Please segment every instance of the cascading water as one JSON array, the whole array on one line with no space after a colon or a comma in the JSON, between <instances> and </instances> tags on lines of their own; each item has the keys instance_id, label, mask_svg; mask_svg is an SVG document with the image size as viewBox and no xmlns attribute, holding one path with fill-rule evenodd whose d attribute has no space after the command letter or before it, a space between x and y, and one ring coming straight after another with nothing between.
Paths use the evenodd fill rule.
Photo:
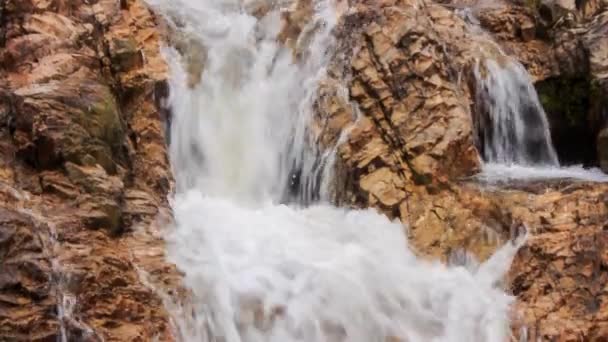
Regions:
<instances>
[{"instance_id":1,"label":"cascading water","mask_svg":"<svg viewBox=\"0 0 608 342\"><path fill-rule=\"evenodd\" d=\"M485 162L490 164L559 167L559 162L552 144L548 121L529 74L523 65L516 60L506 55L502 50L483 29L475 16L474 11L494 4L482 1L475 7L467 7L455 10L457 14L467 23L467 27L473 38L478 40L478 52L480 56L473 68L475 80L475 103L476 121L482 155Z\"/></svg>"},{"instance_id":2,"label":"cascading water","mask_svg":"<svg viewBox=\"0 0 608 342\"><path fill-rule=\"evenodd\" d=\"M528 73L520 63L511 60L505 56L501 56L501 64L497 61L488 59L478 62L474 71L477 80L476 103L478 107L479 119L484 159L490 163L528 165L560 166L557 155L552 145L548 122L546 116Z\"/></svg>"},{"instance_id":3,"label":"cascading water","mask_svg":"<svg viewBox=\"0 0 608 342\"><path fill-rule=\"evenodd\" d=\"M517 61L500 53L497 60L489 59L479 60L474 70L476 81L476 101L481 148L484 160L483 172L477 178L491 183L509 180L575 179L602 182L608 181L608 177L599 169L585 169L581 166L561 167L552 144L548 121L530 77L525 68Z\"/></svg>"},{"instance_id":4,"label":"cascading water","mask_svg":"<svg viewBox=\"0 0 608 342\"><path fill-rule=\"evenodd\" d=\"M173 203L176 224L167 238L169 258L185 273L185 285L192 290L191 315L176 309L175 317L179 337L186 341L394 341L504 341L509 336L508 311L512 299L497 286L522 240L507 244L484 264L451 266L419 260L408 248L402 225L371 210L351 210L336 208L323 200L328 181L319 182L319 175L325 174L332 159L331 153L319 154L307 129L318 80L323 77L332 52L332 29L336 20L331 0L314 0L314 14L304 29L297 48L305 52L303 60L295 62L291 53L275 41L280 28L279 10L291 3L267 1L269 12L259 19L246 11L253 2L207 0L155 0L152 4L180 25L181 32L194 38L206 48L205 68L201 83L190 88L178 53L168 48L165 53L173 68L170 104L172 111L171 156L177 182L177 191ZM289 188L293 170L297 170L300 185L296 203L281 204ZM314 198L317 191L322 199L309 207L301 206Z\"/></svg>"},{"instance_id":5,"label":"cascading water","mask_svg":"<svg viewBox=\"0 0 608 342\"><path fill-rule=\"evenodd\" d=\"M485 56L478 60L473 70L476 86L475 92L476 120L480 148L484 161L483 171L477 178L491 183L514 179L533 180L559 178L571 178L592 181L608 181L608 177L598 169L585 170L580 166L561 167L551 140L551 134L546 114L540 102L531 78L524 66L517 60L506 55L501 49L481 27L473 12L477 7L460 9L456 11L468 24L469 31L479 40L480 55ZM496 4L481 2L479 6L491 6Z\"/></svg>"},{"instance_id":6,"label":"cascading water","mask_svg":"<svg viewBox=\"0 0 608 342\"><path fill-rule=\"evenodd\" d=\"M174 70L177 77L172 85L172 110L178 115L172 124L171 154L179 189L200 188L210 195L220 195L253 202L266 199L280 201L289 190L290 176L299 175L301 197L309 199L316 188L320 162L318 153L308 139L307 129L318 79L323 76L331 41L329 33L335 19L323 3L317 3L315 17L300 36L307 37L315 33L305 63L294 65L291 51L281 48L275 40L280 28L280 12L272 11L259 19L247 13L245 9L260 6L261 1L188 1L186 7L171 6L171 14L187 21L184 32L200 42L206 48L204 81L193 89L188 89L179 70Z\"/></svg>"}]
</instances>

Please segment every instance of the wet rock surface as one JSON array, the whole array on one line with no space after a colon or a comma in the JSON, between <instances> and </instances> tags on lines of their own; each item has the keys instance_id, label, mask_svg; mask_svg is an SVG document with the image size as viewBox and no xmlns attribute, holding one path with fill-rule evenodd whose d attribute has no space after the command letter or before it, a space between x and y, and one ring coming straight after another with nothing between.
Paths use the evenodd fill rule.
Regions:
<instances>
[{"instance_id":1,"label":"wet rock surface","mask_svg":"<svg viewBox=\"0 0 608 342\"><path fill-rule=\"evenodd\" d=\"M159 35L154 17L142 1L66 1L2 1L0 66L0 341L53 341L62 339L70 341L124 341L173 340L169 317L155 288L160 283L177 290L177 275L175 268L164 261L163 242L158 234L158 218L168 212L166 198L172 183L165 145L164 114L159 102L166 94L167 68L159 53Z\"/></svg>"},{"instance_id":2,"label":"wet rock surface","mask_svg":"<svg viewBox=\"0 0 608 342\"><path fill-rule=\"evenodd\" d=\"M506 285L518 300L513 316L513 333L523 340L589 341L607 339L608 185L570 180L484 184L474 180L482 165L475 137L471 68L479 58L501 59L494 42L523 63L536 81L565 77L583 78L606 100L607 26L606 1L508 1L352 0L339 2L340 24L336 32L341 54L320 87L313 130L322 146L338 146L336 202L351 207L372 207L407 224L406 234L419 255L447 260L464 250L483 260L523 228L531 235L512 266ZM167 92L167 68L158 51L159 32L156 19L140 0L112 1L2 1L0 25L0 323L0 340L90 340L123 341L174 340L169 318L156 287L181 294L178 271L164 260L164 245L159 232L170 216L165 198L172 185L163 129L166 114L160 105ZM584 119L597 128L598 165L608 169L605 100L590 103ZM191 87L199 83L204 66L204 47L191 47L187 36L172 35L169 39L185 55ZM311 9L304 0L284 15L281 40L298 52L295 42ZM486 35L472 32L462 11L469 6ZM264 7L251 9L262 17ZM348 129L344 143L338 138Z\"/></svg>"},{"instance_id":3,"label":"wet rock surface","mask_svg":"<svg viewBox=\"0 0 608 342\"><path fill-rule=\"evenodd\" d=\"M332 146L345 128L349 132L346 141L338 146L336 202L355 207L374 207L392 218L398 218L407 225L406 233L420 255L447 260L463 251L484 259L521 230L529 231L528 241L517 257L510 272L507 287L519 299L513 315L514 336L529 341L544 340L577 341L600 340L607 338L605 313L606 291L606 224L608 220L608 185L567 179L550 181L504 182L500 184L485 184L472 177L480 170L480 159L474 136L474 109L470 74L472 65L480 58L501 58L491 40L498 41L506 53L520 60L536 80L557 76L584 73L601 85L601 73L589 70L568 70L564 64L583 69L603 48L590 46L585 37L602 26L601 7L586 3L574 23L584 30L553 28L544 32L536 9L512 2L478 3L476 15L486 34L472 31L463 18L464 2L388 0L380 2L351 1L351 9L344 13L337 34L347 57L336 62L328 80L321 86L316 133L321 144ZM547 39L549 34L559 35L569 32L573 35L563 41ZM574 44L568 51L577 53L561 56L559 48L564 44ZM341 87L347 87L350 103L337 95ZM600 134L598 145L605 144L604 134ZM590 54L579 55L583 46Z\"/></svg>"}]
</instances>

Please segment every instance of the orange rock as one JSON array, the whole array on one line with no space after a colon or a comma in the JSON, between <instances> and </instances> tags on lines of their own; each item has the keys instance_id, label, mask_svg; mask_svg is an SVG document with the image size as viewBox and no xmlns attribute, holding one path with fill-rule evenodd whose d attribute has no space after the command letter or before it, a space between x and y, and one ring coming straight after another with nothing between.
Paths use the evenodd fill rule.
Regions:
<instances>
[{"instance_id":1,"label":"orange rock","mask_svg":"<svg viewBox=\"0 0 608 342\"><path fill-rule=\"evenodd\" d=\"M149 223L167 208L166 197L172 183L158 98L166 95L167 67L159 52L160 38L153 15L141 0L86 2L82 1L8 0L4 5L0 30L6 37L0 52L0 227L0 341L58 340L63 330L68 340L96 341L101 340L173 340L168 314L154 286L179 290L179 273L164 260L163 241L158 238L158 227Z\"/></svg>"}]
</instances>

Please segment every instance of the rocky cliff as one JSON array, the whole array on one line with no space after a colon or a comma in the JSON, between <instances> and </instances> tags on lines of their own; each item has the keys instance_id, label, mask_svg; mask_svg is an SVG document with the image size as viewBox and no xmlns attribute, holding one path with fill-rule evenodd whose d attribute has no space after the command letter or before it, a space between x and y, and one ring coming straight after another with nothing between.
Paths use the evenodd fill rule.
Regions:
<instances>
[{"instance_id":1,"label":"rocky cliff","mask_svg":"<svg viewBox=\"0 0 608 342\"><path fill-rule=\"evenodd\" d=\"M10 0L2 2L0 28L0 341L14 341L99 340L144 341L173 339L168 315L152 284L171 284L177 274L172 266L163 262L163 243L156 233L159 217L168 216L167 198L172 182L165 145L161 102L167 91L167 68L159 53L159 38L154 17L141 0L113 1Z\"/></svg>"},{"instance_id":2,"label":"rocky cliff","mask_svg":"<svg viewBox=\"0 0 608 342\"><path fill-rule=\"evenodd\" d=\"M457 263L465 250L483 260L524 228L531 234L513 264L506 286L518 299L512 318L514 335L524 340L599 341L608 337L608 232L608 185L572 180L486 184L474 178L481 166L474 67L487 58L503 63L507 55L518 59L532 75L548 115L560 159L564 163L579 162L608 168L607 100L608 96L608 4L603 0L567 1L337 0L340 21L336 30L338 54L319 90L313 131L322 147L335 146L347 130L346 140L337 146L335 201L343 206L372 207L407 224L406 232L418 254ZM167 68L159 52L159 22L141 0L64 1L60 0L5 0L0 9L0 335L0 340L75 340L176 340L159 288L182 295L176 268L164 261L161 230L170 216L166 198L173 184L167 157L163 100L167 95ZM302 0L283 16L284 26L280 39L295 50L295 59L302 58L295 43L311 11L310 2ZM199 82L204 65L202 48L173 32L168 41L185 54L192 87ZM571 151L572 138L584 143ZM264 5L252 10L263 17Z\"/></svg>"}]
</instances>

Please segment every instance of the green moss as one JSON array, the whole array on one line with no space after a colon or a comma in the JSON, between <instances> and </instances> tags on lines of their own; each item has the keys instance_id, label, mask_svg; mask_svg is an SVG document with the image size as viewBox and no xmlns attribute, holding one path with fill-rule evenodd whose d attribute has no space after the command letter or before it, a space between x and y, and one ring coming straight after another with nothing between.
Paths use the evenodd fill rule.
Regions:
<instances>
[{"instance_id":1,"label":"green moss","mask_svg":"<svg viewBox=\"0 0 608 342\"><path fill-rule=\"evenodd\" d=\"M80 121L81 124L92 137L99 139L104 142L113 149L117 148L121 145L124 133L120 117L119 109L116 101L110 90L106 88L100 89L88 99L89 103L83 113L83 117Z\"/></svg>"},{"instance_id":2,"label":"green moss","mask_svg":"<svg viewBox=\"0 0 608 342\"><path fill-rule=\"evenodd\" d=\"M589 106L589 99L592 92L591 87L591 82L585 78L554 78L537 83L537 91L542 105L550 119L554 119L558 116L565 120L569 126L579 126L584 125L587 119Z\"/></svg>"},{"instance_id":3,"label":"green moss","mask_svg":"<svg viewBox=\"0 0 608 342\"><path fill-rule=\"evenodd\" d=\"M532 10L536 11L540 5L540 0L525 0L524 3L526 7Z\"/></svg>"}]
</instances>

